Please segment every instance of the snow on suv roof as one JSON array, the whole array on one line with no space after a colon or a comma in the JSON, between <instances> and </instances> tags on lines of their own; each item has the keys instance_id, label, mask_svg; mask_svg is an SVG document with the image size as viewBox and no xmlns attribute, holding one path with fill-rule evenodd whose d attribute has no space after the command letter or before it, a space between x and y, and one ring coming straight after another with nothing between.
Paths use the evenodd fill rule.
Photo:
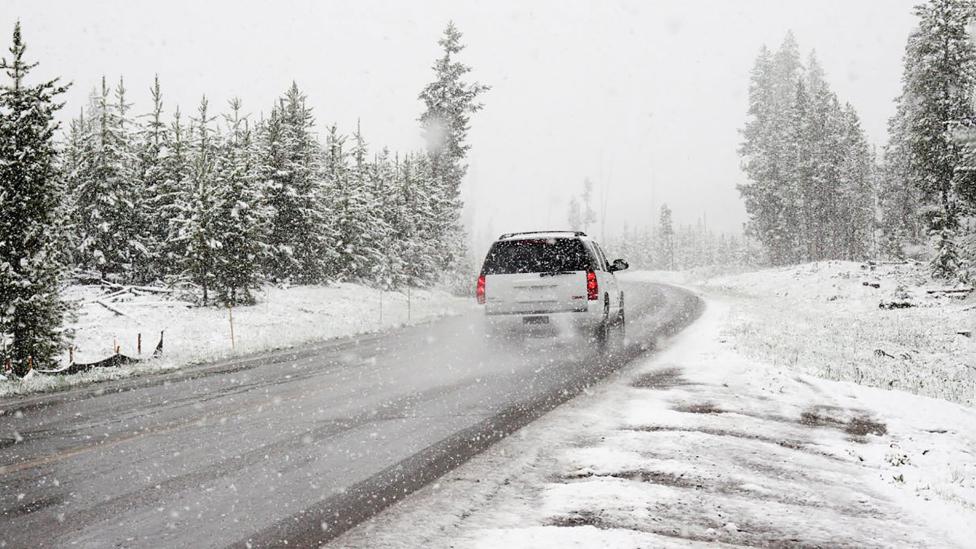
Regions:
<instances>
[{"instance_id":1,"label":"snow on suv roof","mask_svg":"<svg viewBox=\"0 0 976 549\"><path fill-rule=\"evenodd\" d=\"M579 237L587 238L587 235L581 231L529 231L527 232L519 232L502 234L498 239L499 241L510 240L537 239L570 238Z\"/></svg>"}]
</instances>

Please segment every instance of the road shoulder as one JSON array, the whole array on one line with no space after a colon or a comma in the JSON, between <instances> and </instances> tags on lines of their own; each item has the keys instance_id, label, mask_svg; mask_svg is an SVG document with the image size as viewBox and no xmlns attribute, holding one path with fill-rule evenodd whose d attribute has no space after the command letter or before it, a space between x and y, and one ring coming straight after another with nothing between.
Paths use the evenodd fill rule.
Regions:
<instances>
[{"instance_id":1,"label":"road shoulder","mask_svg":"<svg viewBox=\"0 0 976 549\"><path fill-rule=\"evenodd\" d=\"M456 470L336 540L334 545L352 547L450 547L684 546L705 543L744 545L903 546L963 546L976 532L976 495L970 480L976 468L976 440L972 431L976 413L970 408L928 398L800 375L739 356L723 329L730 313L727 303L712 298L702 319L664 346L660 353L622 372L518 432Z\"/></svg>"}]
</instances>

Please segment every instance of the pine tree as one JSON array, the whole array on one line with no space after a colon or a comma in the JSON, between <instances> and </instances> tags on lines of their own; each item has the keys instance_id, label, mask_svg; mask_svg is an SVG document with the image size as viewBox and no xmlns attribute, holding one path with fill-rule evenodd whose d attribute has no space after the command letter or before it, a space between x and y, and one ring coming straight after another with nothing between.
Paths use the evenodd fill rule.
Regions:
<instances>
[{"instance_id":1,"label":"pine tree","mask_svg":"<svg viewBox=\"0 0 976 549\"><path fill-rule=\"evenodd\" d=\"M183 222L186 218L185 208L192 190L190 182L190 156L188 131L184 125L181 111L177 106L166 133L161 161L162 165L162 180L148 207L155 217L154 234L163 240L157 241L153 271L163 278L172 281L179 277L183 272L183 261L185 250L185 244L182 239Z\"/></svg>"},{"instance_id":2,"label":"pine tree","mask_svg":"<svg viewBox=\"0 0 976 549\"><path fill-rule=\"evenodd\" d=\"M100 92L94 95L93 114L82 166L75 183L75 225L82 236L80 247L81 267L97 271L102 277L128 282L134 279L137 265L143 261L148 251L137 232L137 209L140 198L133 171L135 163L130 130L132 123L127 117L128 105L125 100L125 90L121 79L115 93L115 102L111 100L110 91L103 76Z\"/></svg>"},{"instance_id":3,"label":"pine tree","mask_svg":"<svg viewBox=\"0 0 976 549\"><path fill-rule=\"evenodd\" d=\"M919 20L918 26L909 37L904 58L903 89L899 104L904 132L892 137L902 138L904 142L896 145L907 153L907 179L919 189L924 204L934 206L940 210L937 214L928 208L927 227L930 235L936 235L939 252L933 265L933 274L943 275L957 268L951 253L945 253L947 239L959 228L960 205L959 200L960 191L974 185L975 173L958 170L964 159L964 146L952 140L947 129L949 122L974 119L972 91L976 86L976 50L967 32L967 27L974 14L974 4L965 0L931 0L916 7L915 13Z\"/></svg>"},{"instance_id":4,"label":"pine tree","mask_svg":"<svg viewBox=\"0 0 976 549\"><path fill-rule=\"evenodd\" d=\"M324 166L325 177L330 191L329 200L330 222L335 240L335 257L332 274L335 278L346 279L355 278L366 266L367 258L363 255L362 236L366 231L367 203L358 185L358 180L352 175L349 163L349 155L345 147L345 137L339 134L337 126L333 123L327 136Z\"/></svg>"},{"instance_id":5,"label":"pine tree","mask_svg":"<svg viewBox=\"0 0 976 549\"><path fill-rule=\"evenodd\" d=\"M382 262L383 219L372 191L373 172L375 167L368 162L368 149L359 124L352 138L352 146L349 156L351 163L346 173L346 180L338 182L338 186L345 194L342 201L343 211L333 210L334 215L340 220L340 234L344 244L339 246L340 264L351 279L362 281L371 280L374 272Z\"/></svg>"},{"instance_id":6,"label":"pine tree","mask_svg":"<svg viewBox=\"0 0 976 549\"><path fill-rule=\"evenodd\" d=\"M251 130L247 120L241 115L241 101L236 98L229 102L231 112L224 117L229 133L220 145L216 162L214 198L216 212L213 233L218 245L214 247L214 272L213 283L219 302L230 305L251 304L255 301L250 291L258 287L265 248L266 213L263 207L258 172L254 158L255 154Z\"/></svg>"},{"instance_id":7,"label":"pine tree","mask_svg":"<svg viewBox=\"0 0 976 549\"><path fill-rule=\"evenodd\" d=\"M371 167L368 192L371 203L369 208L372 213L371 220L370 245L374 251L375 258L369 278L382 289L390 289L394 287L393 274L401 269L402 258L397 256L396 237L393 227L397 215L395 194L396 190L396 169L391 163L389 150L385 148L375 157Z\"/></svg>"},{"instance_id":8,"label":"pine tree","mask_svg":"<svg viewBox=\"0 0 976 549\"><path fill-rule=\"evenodd\" d=\"M675 257L675 234L673 226L671 209L665 204L660 207L659 226L658 234L660 248L658 252L662 268L666 270L675 270L676 266Z\"/></svg>"},{"instance_id":9,"label":"pine tree","mask_svg":"<svg viewBox=\"0 0 976 549\"><path fill-rule=\"evenodd\" d=\"M825 73L814 54L809 55L806 69L800 64L797 43L790 33L775 56L763 48L752 72L749 113L740 149L749 183L738 186L751 220L747 230L760 242L773 265L824 259L863 257L868 253L873 236L875 196L873 158L853 108L842 106L826 80ZM709 247L714 236L706 232L698 238ZM710 262L706 254L700 261Z\"/></svg>"},{"instance_id":10,"label":"pine tree","mask_svg":"<svg viewBox=\"0 0 976 549\"><path fill-rule=\"evenodd\" d=\"M439 42L444 54L436 60L434 65L435 79L420 92L419 98L424 102L426 109L419 119L427 146L431 173L437 189L434 215L437 222L428 236L440 243L442 265L454 266L460 262L465 253L463 229L460 225L460 213L463 206L460 199L460 186L467 169L465 160L470 147L467 141L471 115L484 107L477 99L490 88L477 82L467 84L465 77L471 68L455 59L464 48L461 42L462 35L451 21Z\"/></svg>"},{"instance_id":11,"label":"pine tree","mask_svg":"<svg viewBox=\"0 0 976 549\"><path fill-rule=\"evenodd\" d=\"M218 138L212 125L215 118L209 114L207 98L203 97L198 108L198 115L192 121L187 179L189 192L183 198L181 205L181 214L177 219L180 229L177 241L183 249L182 259L183 273L191 281L200 287L202 294L202 304L210 304L211 291L216 281L216 258L220 244L217 238L216 224L219 211L215 193L215 169Z\"/></svg>"},{"instance_id":12,"label":"pine tree","mask_svg":"<svg viewBox=\"0 0 976 549\"><path fill-rule=\"evenodd\" d=\"M314 134L314 116L295 82L282 97L261 129L260 168L270 214L268 275L274 281L290 281L305 284L324 282L335 260L335 254L330 239L331 227L326 206L324 183L320 159L322 151Z\"/></svg>"},{"instance_id":13,"label":"pine tree","mask_svg":"<svg viewBox=\"0 0 976 549\"><path fill-rule=\"evenodd\" d=\"M62 268L58 251L61 224L58 218L58 207L64 194L56 168L56 153L54 134L58 126L53 116L61 106L55 99L67 89L55 79L29 86L27 77L37 65L24 59L26 47L22 37L20 22L14 27L10 58L0 58L0 70L4 71L8 81L0 84L0 208L4 212L0 219L0 304L0 334L3 340L3 358L11 362L17 374L25 374L31 364L44 367L52 366L66 339L62 324L67 309L59 294Z\"/></svg>"},{"instance_id":14,"label":"pine tree","mask_svg":"<svg viewBox=\"0 0 976 549\"><path fill-rule=\"evenodd\" d=\"M842 146L844 157L840 169L839 194L837 202L839 221L836 225L838 229L839 256L849 260L862 260L876 255L877 249L875 241L875 213L877 198L877 192L875 186L875 158L861 127L859 118L851 105L847 103L843 112L843 125Z\"/></svg>"},{"instance_id":15,"label":"pine tree","mask_svg":"<svg viewBox=\"0 0 976 549\"><path fill-rule=\"evenodd\" d=\"M152 110L142 117L147 120L140 132L137 146L135 175L140 196L136 203L136 223L135 232L147 248L145 262L141 263L135 274L136 279L145 282L160 280L167 273L162 258L169 235L168 227L169 219L166 215L174 198L173 190L169 188L164 160L167 153L166 147L169 139L167 126L163 120L163 110L162 95L158 76L156 76L150 92L153 105Z\"/></svg>"}]
</instances>

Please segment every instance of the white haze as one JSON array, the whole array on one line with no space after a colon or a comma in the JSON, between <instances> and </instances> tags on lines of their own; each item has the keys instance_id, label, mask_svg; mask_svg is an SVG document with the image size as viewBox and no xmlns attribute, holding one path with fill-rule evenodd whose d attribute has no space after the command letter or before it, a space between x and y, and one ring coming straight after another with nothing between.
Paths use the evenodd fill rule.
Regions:
<instances>
[{"instance_id":1,"label":"white haze","mask_svg":"<svg viewBox=\"0 0 976 549\"><path fill-rule=\"evenodd\" d=\"M787 30L792 28L804 52L815 48L835 90L858 109L871 140L880 146L898 89L904 42L913 25L912 0L785 2L768 1L568 2L351 1L347 2L130 2L124 1L50 2L6 0L0 18L4 50L16 18L22 20L30 58L41 62L39 75L58 75L73 82L63 119L76 114L103 73L113 83L123 74L137 110L145 111L153 74L160 74L167 107L192 111L203 93L217 109L236 94L256 117L295 80L307 95L322 129L334 120L348 133L359 119L371 145L406 151L423 146L416 120L422 109L416 95L431 76L430 66L438 53L436 41L448 19L453 19L464 34L464 60L474 67L473 77L493 87L484 98L485 110L473 117L471 167L465 191L468 223L479 244L502 230L565 227L568 193L579 193L586 175L596 181L596 199L606 198L607 233L652 222L661 203L668 202L680 224L704 217L711 229L738 232L746 216L734 186L743 180L736 150L745 113L749 70L762 43L776 48Z\"/></svg>"}]
</instances>

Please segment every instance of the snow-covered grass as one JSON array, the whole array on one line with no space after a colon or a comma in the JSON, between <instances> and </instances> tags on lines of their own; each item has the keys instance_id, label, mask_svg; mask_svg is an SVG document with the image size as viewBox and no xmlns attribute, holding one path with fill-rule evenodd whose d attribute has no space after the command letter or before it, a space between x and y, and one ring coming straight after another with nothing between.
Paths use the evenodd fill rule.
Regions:
<instances>
[{"instance_id":1,"label":"snow-covered grass","mask_svg":"<svg viewBox=\"0 0 976 549\"><path fill-rule=\"evenodd\" d=\"M80 303L76 320L71 326L75 331L75 361L81 363L96 361L112 356L114 345L118 345L122 354L137 357L137 335L142 334L142 358L151 356L161 332L165 332L163 358L136 365L113 368L100 368L71 376L33 375L28 379L0 381L0 397L59 389L85 383L177 368L190 364L208 362L256 352L295 346L312 342L378 331L460 312L472 306L472 300L454 297L444 291L412 290L410 297L409 318L407 294L382 291L355 284L343 283L329 286L266 287L257 293L258 304L231 310L211 307L193 307L155 295L130 295L108 304L126 315L121 316L96 302L107 293L102 287L78 286L69 288L67 297ZM230 315L234 321L234 347L230 344ZM67 365L67 353L62 360Z\"/></svg>"},{"instance_id":2,"label":"snow-covered grass","mask_svg":"<svg viewBox=\"0 0 976 549\"><path fill-rule=\"evenodd\" d=\"M839 260L712 278L700 284L700 289L733 301L735 311L726 332L746 355L824 378L849 381L884 388L893 388L976 406L976 295L965 300L927 291L946 288L945 282L929 280L922 265L912 263L870 265ZM914 305L908 308L880 309L881 302Z\"/></svg>"},{"instance_id":3,"label":"snow-covered grass","mask_svg":"<svg viewBox=\"0 0 976 549\"><path fill-rule=\"evenodd\" d=\"M742 355L726 333L738 321L737 300L712 297L702 318L655 355L550 413L424 489L336 540L337 547L682 547L712 544L723 546L967 547L976 532L976 410L941 400L813 377Z\"/></svg>"}]
</instances>

